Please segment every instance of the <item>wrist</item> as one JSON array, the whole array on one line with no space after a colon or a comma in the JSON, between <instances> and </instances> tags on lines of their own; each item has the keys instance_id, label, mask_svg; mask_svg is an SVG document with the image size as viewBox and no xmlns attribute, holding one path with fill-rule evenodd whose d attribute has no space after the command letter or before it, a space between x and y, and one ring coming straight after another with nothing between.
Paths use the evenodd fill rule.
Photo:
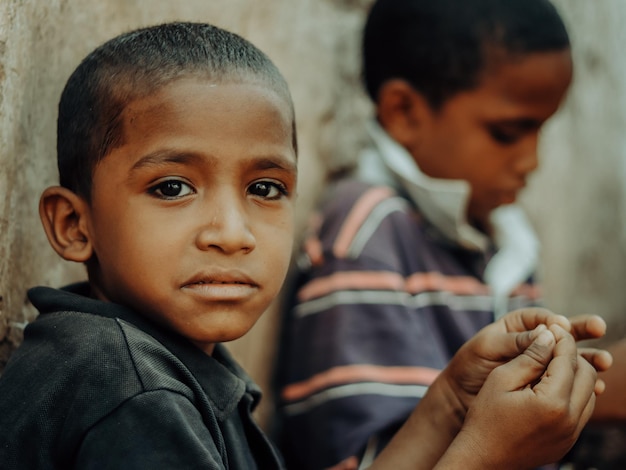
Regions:
<instances>
[{"instance_id":1,"label":"wrist","mask_svg":"<svg viewBox=\"0 0 626 470\"><path fill-rule=\"evenodd\" d=\"M486 470L491 469L495 470L502 467L494 466L493 463L486 460L479 442L474 438L476 437L462 429L458 434L434 468L434 470L442 470L463 468L465 470Z\"/></svg>"},{"instance_id":2,"label":"wrist","mask_svg":"<svg viewBox=\"0 0 626 470\"><path fill-rule=\"evenodd\" d=\"M463 401L460 397L460 391L458 386L447 369L444 369L430 387L427 393L422 400L424 404L434 411L428 416L434 426L438 429L447 430L451 438L455 437L463 425L467 409Z\"/></svg>"},{"instance_id":3,"label":"wrist","mask_svg":"<svg viewBox=\"0 0 626 470\"><path fill-rule=\"evenodd\" d=\"M457 435L463 424L465 412L444 370L433 383L407 420L389 444L384 448L370 469L387 469L392 468L396 470L417 468L432 469L444 454ZM414 445L421 441L424 445Z\"/></svg>"}]
</instances>

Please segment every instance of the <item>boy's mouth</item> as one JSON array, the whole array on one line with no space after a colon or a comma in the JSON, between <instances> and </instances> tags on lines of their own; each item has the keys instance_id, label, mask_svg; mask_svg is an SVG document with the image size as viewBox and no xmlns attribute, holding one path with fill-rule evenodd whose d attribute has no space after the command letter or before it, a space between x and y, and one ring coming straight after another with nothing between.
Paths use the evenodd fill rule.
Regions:
<instances>
[{"instance_id":1,"label":"boy's mouth","mask_svg":"<svg viewBox=\"0 0 626 470\"><path fill-rule=\"evenodd\" d=\"M246 283L234 281L200 281L193 283L197 285L210 284L246 284Z\"/></svg>"},{"instance_id":2,"label":"boy's mouth","mask_svg":"<svg viewBox=\"0 0 626 470\"><path fill-rule=\"evenodd\" d=\"M197 300L201 302L210 304L227 302L228 303L238 303L245 302L253 298L259 292L259 288L256 284L234 280L228 280L212 281L200 280L200 281L188 283L182 287L182 291L190 295Z\"/></svg>"},{"instance_id":3,"label":"boy's mouth","mask_svg":"<svg viewBox=\"0 0 626 470\"><path fill-rule=\"evenodd\" d=\"M208 273L200 273L184 283L182 287L203 286L203 285L212 286L224 286L228 285L235 286L248 286L254 288L258 287L257 283L253 281L250 277L240 271L234 270L228 271L219 271Z\"/></svg>"}]
</instances>

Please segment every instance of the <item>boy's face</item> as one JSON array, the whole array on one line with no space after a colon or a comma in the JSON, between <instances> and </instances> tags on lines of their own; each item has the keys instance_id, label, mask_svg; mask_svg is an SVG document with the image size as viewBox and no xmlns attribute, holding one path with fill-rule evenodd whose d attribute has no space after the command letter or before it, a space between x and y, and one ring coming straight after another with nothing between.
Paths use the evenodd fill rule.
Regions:
<instances>
[{"instance_id":1,"label":"boy's face","mask_svg":"<svg viewBox=\"0 0 626 470\"><path fill-rule=\"evenodd\" d=\"M236 339L248 331L276 296L285 277L292 248L296 186L296 157L292 142L292 115L290 107L277 93L260 85L244 84L215 84L193 79L182 79L165 86L157 94L130 102L123 114L123 145L111 151L95 168L88 226L94 252L89 279L97 297L130 307L178 332L210 354L214 343Z\"/></svg>"},{"instance_id":2,"label":"boy's face","mask_svg":"<svg viewBox=\"0 0 626 470\"><path fill-rule=\"evenodd\" d=\"M477 88L454 95L437 111L428 108L425 119L421 121L422 126L411 145L407 146L420 167L427 175L438 178L467 180L471 187L471 196L467 214L472 223L485 223L490 212L498 206L514 202L520 190L525 186L528 175L537 168L537 141L541 126L557 110L572 79L572 63L569 49L563 51L529 54L516 59L502 62L500 66L489 69Z\"/></svg>"}]
</instances>

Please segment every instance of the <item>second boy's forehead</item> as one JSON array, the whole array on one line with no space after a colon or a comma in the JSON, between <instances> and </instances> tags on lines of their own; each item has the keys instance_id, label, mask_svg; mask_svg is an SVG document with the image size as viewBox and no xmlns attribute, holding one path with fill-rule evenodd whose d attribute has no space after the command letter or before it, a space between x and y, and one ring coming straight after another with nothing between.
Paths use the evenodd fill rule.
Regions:
<instances>
[{"instance_id":1,"label":"second boy's forehead","mask_svg":"<svg viewBox=\"0 0 626 470\"><path fill-rule=\"evenodd\" d=\"M486 119L515 119L527 113L527 118L542 121L554 113L560 104L571 82L573 66L570 49L559 51L532 53L498 62L497 66L487 68L477 87L452 97L451 102L459 102L458 98L471 100L476 113Z\"/></svg>"},{"instance_id":2,"label":"second boy's forehead","mask_svg":"<svg viewBox=\"0 0 626 470\"><path fill-rule=\"evenodd\" d=\"M504 61L493 72L498 81L497 85L500 89L515 93L531 101L542 101L563 93L570 85L573 74L573 61L570 48L565 49L522 54Z\"/></svg>"}]
</instances>

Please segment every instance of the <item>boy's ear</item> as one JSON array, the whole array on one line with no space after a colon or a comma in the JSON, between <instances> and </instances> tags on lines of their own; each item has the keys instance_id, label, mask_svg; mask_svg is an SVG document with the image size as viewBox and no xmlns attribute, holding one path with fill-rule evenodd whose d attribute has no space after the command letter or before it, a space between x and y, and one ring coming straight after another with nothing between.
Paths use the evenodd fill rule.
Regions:
<instances>
[{"instance_id":1,"label":"boy's ear","mask_svg":"<svg viewBox=\"0 0 626 470\"><path fill-rule=\"evenodd\" d=\"M399 79L393 79L384 83L379 92L377 107L377 113L380 124L392 138L406 148L413 148L420 137L424 120L430 111L430 107L425 98L406 81Z\"/></svg>"},{"instance_id":2,"label":"boy's ear","mask_svg":"<svg viewBox=\"0 0 626 470\"><path fill-rule=\"evenodd\" d=\"M88 216L88 204L83 198L66 188L55 186L46 189L40 198L39 213L47 237L54 250L64 259L77 262L86 262L93 255L93 249L87 228Z\"/></svg>"}]
</instances>

